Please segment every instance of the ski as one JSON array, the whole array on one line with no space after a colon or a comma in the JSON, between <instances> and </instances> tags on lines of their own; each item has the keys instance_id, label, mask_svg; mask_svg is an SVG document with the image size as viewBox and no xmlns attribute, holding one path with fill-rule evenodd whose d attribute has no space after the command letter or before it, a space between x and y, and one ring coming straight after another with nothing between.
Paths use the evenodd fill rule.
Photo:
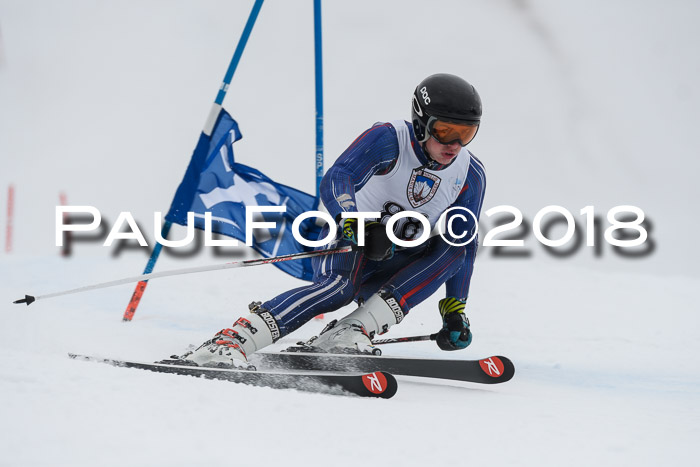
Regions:
<instances>
[{"instance_id":1,"label":"ski","mask_svg":"<svg viewBox=\"0 0 700 467\"><path fill-rule=\"evenodd\" d=\"M235 369L203 367L186 365L181 365L174 363L147 363L95 357L69 353L70 358L78 360L100 362L119 367L133 368L157 372L224 380L243 384L280 389L295 389L303 391L343 395L349 394L364 397L392 398L399 388L396 379L389 372L375 371L348 373L340 373L322 370L310 371L291 371L282 369L271 371L255 371Z\"/></svg>"},{"instance_id":2,"label":"ski","mask_svg":"<svg viewBox=\"0 0 700 467\"><path fill-rule=\"evenodd\" d=\"M347 354L314 353L298 351L293 347L284 352L272 353L257 353L251 356L251 361L261 367L274 369L281 368L293 370L359 372L380 371L400 375L442 379L487 384L502 383L508 381L514 376L515 370L513 363L508 358L501 356L493 356L477 360L459 360L412 358Z\"/></svg>"}]
</instances>

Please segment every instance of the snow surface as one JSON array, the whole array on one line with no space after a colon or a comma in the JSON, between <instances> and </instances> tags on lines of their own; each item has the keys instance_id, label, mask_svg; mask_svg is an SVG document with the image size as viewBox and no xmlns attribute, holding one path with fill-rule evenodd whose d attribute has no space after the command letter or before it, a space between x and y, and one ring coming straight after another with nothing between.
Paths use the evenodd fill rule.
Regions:
<instances>
[{"instance_id":1,"label":"snow surface","mask_svg":"<svg viewBox=\"0 0 700 467\"><path fill-rule=\"evenodd\" d=\"M699 4L682 1L442 1L324 2L325 149L328 166L356 135L376 121L408 117L410 92L424 76L442 71L460 74L476 85L484 101L484 124L471 148L488 167L487 209L502 204L515 205L531 220L544 205L559 204L574 213L591 204L602 215L614 205L639 205L653 222L654 253L638 259L623 258L605 244L599 257L584 246L566 258L552 257L528 235L529 258L505 260L486 247L480 251L468 306L475 342L464 352L444 353L428 342L386 347L385 353L463 359L505 354L517 365L514 380L499 386L429 382L401 377L398 395L387 401L282 391L70 361L67 352L152 361L199 343L238 317L249 302L301 284L270 266L153 280L132 323L120 322L132 285L41 301L28 308L9 303L25 293L43 294L140 273L148 255L132 248L118 254L97 244L77 243L70 258L61 257L54 243L54 209L63 191L70 205L95 205L111 223L121 211L131 211L153 241L153 212L167 210L253 2L110 1L0 1L0 335L0 466L190 465L352 465L369 463L396 465L696 465L693 440L700 439L700 321L696 304L700 278L692 243L700 227L696 212L700 118ZM314 136L312 2L266 1L224 105L241 123L244 138L237 146L237 157L279 181L313 191ZM389 336L424 334L438 329L437 295L414 310ZM242 248L224 259L207 250L188 260L163 255L156 270L216 263L252 256ZM14 184L16 198L12 252L5 252L7 186ZM317 332L324 323L318 320L277 344L280 348Z\"/></svg>"}]
</instances>

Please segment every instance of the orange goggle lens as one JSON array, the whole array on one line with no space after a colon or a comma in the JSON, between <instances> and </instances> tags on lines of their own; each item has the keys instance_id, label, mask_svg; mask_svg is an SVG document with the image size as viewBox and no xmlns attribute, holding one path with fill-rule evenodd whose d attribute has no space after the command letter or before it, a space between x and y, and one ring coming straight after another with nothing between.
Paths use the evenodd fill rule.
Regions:
<instances>
[{"instance_id":1,"label":"orange goggle lens","mask_svg":"<svg viewBox=\"0 0 700 467\"><path fill-rule=\"evenodd\" d=\"M430 128L430 134L439 142L443 144L450 144L457 141L463 146L466 146L474 137L478 129L478 125L470 125L447 122L437 120L433 122Z\"/></svg>"}]
</instances>

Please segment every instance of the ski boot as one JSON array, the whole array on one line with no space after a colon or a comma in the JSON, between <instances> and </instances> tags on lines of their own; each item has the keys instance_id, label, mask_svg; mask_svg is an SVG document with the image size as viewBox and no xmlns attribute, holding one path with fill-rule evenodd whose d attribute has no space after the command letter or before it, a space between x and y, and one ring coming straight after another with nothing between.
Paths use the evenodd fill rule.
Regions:
<instances>
[{"instance_id":1,"label":"ski boot","mask_svg":"<svg viewBox=\"0 0 700 467\"><path fill-rule=\"evenodd\" d=\"M177 362L170 361L167 363L175 363L185 365L230 368L249 370L255 370L254 366L248 362L248 358L251 354L264 347L271 344L280 337L279 327L274 318L268 311L260 307L260 302L254 302L249 305L250 314L246 317L239 318L231 328L224 329L195 349L187 352L181 356L172 356Z\"/></svg>"},{"instance_id":2,"label":"ski boot","mask_svg":"<svg viewBox=\"0 0 700 467\"><path fill-rule=\"evenodd\" d=\"M329 323L319 335L306 342L299 342L297 347L292 347L286 350L291 351L334 353L346 353L380 355L382 350L372 344L372 339L376 335L385 333L393 325L403 320L404 314L396 299L387 290L381 290L376 294L372 296L349 315L339 321L335 320Z\"/></svg>"}]
</instances>

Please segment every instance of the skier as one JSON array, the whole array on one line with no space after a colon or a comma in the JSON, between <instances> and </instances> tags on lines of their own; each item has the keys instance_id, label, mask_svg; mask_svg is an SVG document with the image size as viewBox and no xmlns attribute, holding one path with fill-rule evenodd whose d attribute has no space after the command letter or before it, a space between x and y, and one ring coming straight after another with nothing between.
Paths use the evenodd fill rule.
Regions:
<instances>
[{"instance_id":1,"label":"skier","mask_svg":"<svg viewBox=\"0 0 700 467\"><path fill-rule=\"evenodd\" d=\"M314 275L313 284L289 290L263 303L255 301L250 307L250 313L180 358L197 365L247 367L247 357L297 329L317 315L334 311L354 301L360 306L339 321L334 320L319 335L304 345L311 351L349 353L373 353L372 338L402 321L409 311L446 284L446 297L438 302L443 324L436 340L442 350L464 349L472 342L472 335L465 308L477 247L477 239L465 245L457 245L458 240L471 237L475 232L485 193L485 174L483 165L465 146L471 142L478 130L482 111L480 98L474 87L460 77L448 74L437 74L428 77L416 87L412 100L412 122L396 121L376 124L359 136L338 159L321 181L322 202L341 228L329 248L357 244L364 230L365 245L350 252L317 257L313 261ZM424 214L433 229L442 214L451 208L446 220L452 220L451 244L437 235L417 247L398 248L386 237L385 224L391 215L406 210ZM417 239L423 232L422 224L409 216L395 223L394 234L402 240ZM381 218L358 220L341 214L357 212L381 212ZM327 225L320 237L326 237ZM475 216L467 215L466 208Z\"/></svg>"}]
</instances>

